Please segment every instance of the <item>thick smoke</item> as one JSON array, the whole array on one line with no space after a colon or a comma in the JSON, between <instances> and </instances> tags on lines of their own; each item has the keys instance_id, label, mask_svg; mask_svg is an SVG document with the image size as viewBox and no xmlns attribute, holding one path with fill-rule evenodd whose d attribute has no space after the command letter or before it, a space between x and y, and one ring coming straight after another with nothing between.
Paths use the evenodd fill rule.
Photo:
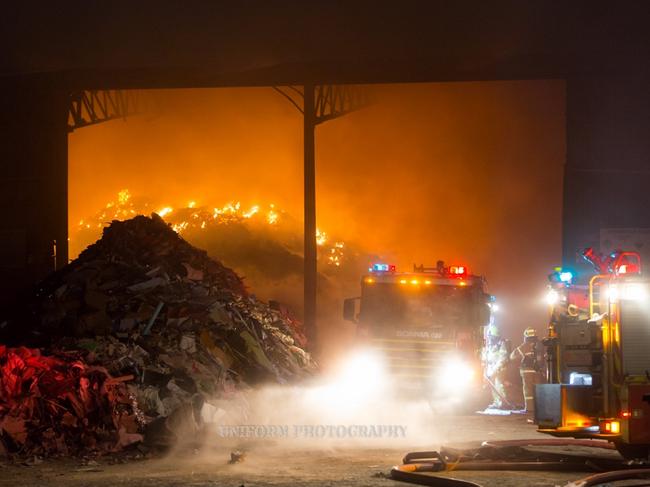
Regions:
<instances>
[{"instance_id":1,"label":"thick smoke","mask_svg":"<svg viewBox=\"0 0 650 487\"><path fill-rule=\"evenodd\" d=\"M317 127L318 225L407 269L414 263L432 263L439 259L467 264L473 271L487 276L491 291L502 300L502 322L508 335L517 336L525 326L543 327L545 309L539 304L545 276L560 260L562 167L565 159L563 82L555 81L450 83L372 87L375 102L371 107ZM82 129L70 135L70 216L71 226L112 199L121 188L172 204L184 204L191 199L198 202L238 200L248 203L275 203L299 219L302 213L302 118L295 108L269 88L158 91L155 95L159 108L147 115ZM324 322L324 335L336 338L347 331ZM302 292L296 279L297 296ZM346 285L354 289L358 281Z\"/></svg>"}]
</instances>

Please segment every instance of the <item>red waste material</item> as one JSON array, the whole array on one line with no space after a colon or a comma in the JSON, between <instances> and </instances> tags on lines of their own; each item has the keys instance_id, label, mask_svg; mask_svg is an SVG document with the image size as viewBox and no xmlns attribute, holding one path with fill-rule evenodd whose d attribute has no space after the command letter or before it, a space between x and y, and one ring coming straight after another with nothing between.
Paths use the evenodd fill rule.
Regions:
<instances>
[{"instance_id":1,"label":"red waste material","mask_svg":"<svg viewBox=\"0 0 650 487\"><path fill-rule=\"evenodd\" d=\"M41 455L45 456L69 454L116 451L131 443L142 440L137 406L129 394L125 384L125 378L113 379L103 367L88 366L75 355L44 356L39 350L24 347L10 348L0 344L0 450L11 455Z\"/></svg>"}]
</instances>

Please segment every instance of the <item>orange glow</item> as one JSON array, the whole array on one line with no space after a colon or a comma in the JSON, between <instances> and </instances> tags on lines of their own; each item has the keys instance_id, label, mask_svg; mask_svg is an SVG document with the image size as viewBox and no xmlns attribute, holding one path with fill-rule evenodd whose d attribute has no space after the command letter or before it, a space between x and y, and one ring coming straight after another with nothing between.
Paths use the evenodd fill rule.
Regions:
<instances>
[{"instance_id":1,"label":"orange glow","mask_svg":"<svg viewBox=\"0 0 650 487\"><path fill-rule=\"evenodd\" d=\"M275 210L275 205L271 203L270 208L270 209L267 214L267 222L272 225L277 223L279 215L278 214Z\"/></svg>"},{"instance_id":2,"label":"orange glow","mask_svg":"<svg viewBox=\"0 0 650 487\"><path fill-rule=\"evenodd\" d=\"M618 421L605 421L602 425L601 429L605 431L603 432L609 433L616 434L620 433L620 422Z\"/></svg>"},{"instance_id":3,"label":"orange glow","mask_svg":"<svg viewBox=\"0 0 650 487\"><path fill-rule=\"evenodd\" d=\"M432 265L439 259L447 260L447 265L461 263L488 278L490 293L510 298L513 307L500 324L508 335L519 337L522 330L520 315L540 323L547 318L545 308L527 304L551 262L561 260L561 186L565 155L565 83L561 80L534 81L431 83L372 86L378 93L372 106L318 126L317 191L318 227L328 233L331 240L344 240L347 254L353 242L371 254L385 255L400 268L410 268L414 262ZM113 219L110 210L101 224L87 218L124 188L153 202L145 215L170 204L173 218L190 199L209 210L230 200L260 205L259 219L282 226L284 210L301 226L303 213L302 144L302 116L271 88L220 88L216 89L155 90L162 116L133 117L79 129L69 135L69 216L73 258L82 249L75 242L76 225L81 219L99 234L105 223ZM347 284L344 296L353 296L364 270L361 266ZM213 222L187 219L189 226L209 229ZM330 246L319 248L320 266L328 260ZM519 262L514 280L510 262L514 251ZM273 202L278 208L267 212L267 202ZM460 185L444 181L463 181Z\"/></svg>"},{"instance_id":4,"label":"orange glow","mask_svg":"<svg viewBox=\"0 0 650 487\"><path fill-rule=\"evenodd\" d=\"M243 213L243 216L246 218L250 218L257 213L258 213L259 209L259 205L253 205L249 211Z\"/></svg>"},{"instance_id":5,"label":"orange glow","mask_svg":"<svg viewBox=\"0 0 650 487\"><path fill-rule=\"evenodd\" d=\"M631 417L631 412L629 411L622 411L621 415L623 418L627 418Z\"/></svg>"},{"instance_id":6,"label":"orange glow","mask_svg":"<svg viewBox=\"0 0 650 487\"><path fill-rule=\"evenodd\" d=\"M432 283L433 282L429 280L425 280L425 285L431 285Z\"/></svg>"},{"instance_id":7,"label":"orange glow","mask_svg":"<svg viewBox=\"0 0 650 487\"><path fill-rule=\"evenodd\" d=\"M566 412L566 417L565 424L568 426L581 428L589 426L593 424L590 418L581 414L574 412L576 411Z\"/></svg>"},{"instance_id":8,"label":"orange glow","mask_svg":"<svg viewBox=\"0 0 650 487\"><path fill-rule=\"evenodd\" d=\"M407 282L407 280L405 279L400 279L400 284L406 284Z\"/></svg>"},{"instance_id":9,"label":"orange glow","mask_svg":"<svg viewBox=\"0 0 650 487\"><path fill-rule=\"evenodd\" d=\"M368 278L365 278L365 282L369 284L371 284L375 282L376 281L372 278L370 277L366 277Z\"/></svg>"},{"instance_id":10,"label":"orange glow","mask_svg":"<svg viewBox=\"0 0 650 487\"><path fill-rule=\"evenodd\" d=\"M462 287L467 286L467 282L463 281L461 281L457 284Z\"/></svg>"},{"instance_id":11,"label":"orange glow","mask_svg":"<svg viewBox=\"0 0 650 487\"><path fill-rule=\"evenodd\" d=\"M159 216L167 221L175 232L181 234L190 229L196 229L205 230L211 225L235 223L245 220L253 220L274 226L280 221L280 213L272 203L264 211L260 205L252 205L247 209L239 202L229 202L220 207L197 206L196 200L192 199L188 202L186 207L174 207L170 205L164 206L156 212ZM144 203L140 200L136 203L128 189L124 189L118 192L117 199L106 204L101 211L93 217L81 219L75 229L71 233L71 241L74 247L81 249L101 236L101 231L110 221L127 219L137 215L146 215L151 213L151 209L148 203ZM327 264L339 268L345 260L345 243L341 241L330 242L327 234L318 228L316 236L318 246L323 247L322 253ZM75 257L78 253L73 251L71 256Z\"/></svg>"},{"instance_id":12,"label":"orange glow","mask_svg":"<svg viewBox=\"0 0 650 487\"><path fill-rule=\"evenodd\" d=\"M416 285L420 283L419 282L417 279L414 279L410 281L412 285Z\"/></svg>"},{"instance_id":13,"label":"orange glow","mask_svg":"<svg viewBox=\"0 0 650 487\"><path fill-rule=\"evenodd\" d=\"M165 207L156 212L160 217L164 217L172 212L174 210L170 207Z\"/></svg>"},{"instance_id":14,"label":"orange glow","mask_svg":"<svg viewBox=\"0 0 650 487\"><path fill-rule=\"evenodd\" d=\"M127 204L127 203L131 197L130 193L128 189L125 189L118 192L118 204L123 205Z\"/></svg>"},{"instance_id":15,"label":"orange glow","mask_svg":"<svg viewBox=\"0 0 650 487\"><path fill-rule=\"evenodd\" d=\"M328 238L327 234L319 229L317 227L316 234L316 239L317 245L321 246L325 244L327 242Z\"/></svg>"}]
</instances>

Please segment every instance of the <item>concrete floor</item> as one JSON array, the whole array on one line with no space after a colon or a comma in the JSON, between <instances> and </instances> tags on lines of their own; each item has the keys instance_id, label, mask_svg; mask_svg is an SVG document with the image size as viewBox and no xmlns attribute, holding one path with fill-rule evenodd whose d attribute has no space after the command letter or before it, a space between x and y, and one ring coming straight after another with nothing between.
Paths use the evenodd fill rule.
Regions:
<instances>
[{"instance_id":1,"label":"concrete floor","mask_svg":"<svg viewBox=\"0 0 650 487\"><path fill-rule=\"evenodd\" d=\"M39 486L48 485L105 487L123 485L131 487L212 486L316 486L329 485L380 486L407 485L384 478L393 465L401 463L402 457L407 451L439 448L440 444L477 445L483 440L519 439L541 437L524 416L497 417L473 415L437 418L438 440L426 446L419 439L413 448L408 447L408 438L396 444L384 441L354 446L332 442L326 445L282 444L279 440L272 443L261 441L246 446L247 456L243 463L228 465L229 453L235 445L223 445L190 453L186 450L160 459L151 459L114 464L114 459L107 458L88 463L80 460L49 460L30 466L4 464L0 468L0 485L23 486ZM565 485L568 481L584 477L586 473L528 472L454 472L453 476L478 482L484 486L546 486Z\"/></svg>"}]
</instances>

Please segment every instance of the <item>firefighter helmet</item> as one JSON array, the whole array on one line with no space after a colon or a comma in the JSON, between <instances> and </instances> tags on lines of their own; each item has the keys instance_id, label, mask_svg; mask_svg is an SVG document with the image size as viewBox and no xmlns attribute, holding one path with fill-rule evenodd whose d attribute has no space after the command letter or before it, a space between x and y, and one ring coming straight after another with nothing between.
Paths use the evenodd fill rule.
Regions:
<instances>
[{"instance_id":1,"label":"firefighter helmet","mask_svg":"<svg viewBox=\"0 0 650 487\"><path fill-rule=\"evenodd\" d=\"M524 334L524 338L528 338L535 337L537 336L535 328L529 327L525 329Z\"/></svg>"}]
</instances>

